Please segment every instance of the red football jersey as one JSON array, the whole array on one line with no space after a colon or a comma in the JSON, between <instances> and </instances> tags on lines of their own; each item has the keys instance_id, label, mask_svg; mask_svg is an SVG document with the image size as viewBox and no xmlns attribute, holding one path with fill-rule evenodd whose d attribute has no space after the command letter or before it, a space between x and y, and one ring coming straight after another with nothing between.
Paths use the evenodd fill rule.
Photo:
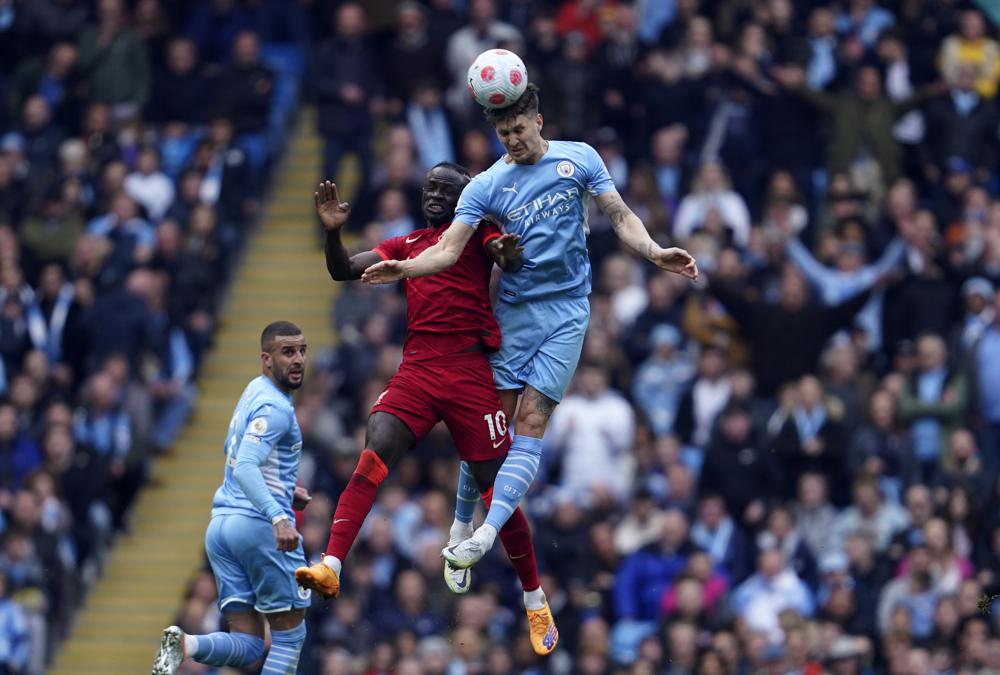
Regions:
<instances>
[{"instance_id":1,"label":"red football jersey","mask_svg":"<svg viewBox=\"0 0 1000 675\"><path fill-rule=\"evenodd\" d=\"M489 287L494 262L486 247L486 243L502 234L495 225L484 223L477 230L453 266L436 274L403 281L407 304L408 333L404 348L404 358L416 359L429 358L459 352L480 342L490 352L498 350L500 345L500 331L490 304ZM385 260L403 260L413 258L439 241L450 223L436 228L419 229L405 236L388 239L377 246L373 251Z\"/></svg>"}]
</instances>

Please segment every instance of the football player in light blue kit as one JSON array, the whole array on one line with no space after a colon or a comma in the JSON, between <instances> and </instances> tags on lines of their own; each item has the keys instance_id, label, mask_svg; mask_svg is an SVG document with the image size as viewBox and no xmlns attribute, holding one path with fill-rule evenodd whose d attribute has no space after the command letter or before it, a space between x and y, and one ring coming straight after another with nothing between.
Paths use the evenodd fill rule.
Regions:
<instances>
[{"instance_id":1,"label":"football player in light blue kit","mask_svg":"<svg viewBox=\"0 0 1000 675\"><path fill-rule=\"evenodd\" d=\"M261 337L262 375L251 381L244 390L230 422L224 449L226 457L223 482L214 495L211 519L205 535L206 551L217 581L220 608L229 623L230 633L219 632L206 635L187 635L174 625L165 630L151 675L173 675L186 657L210 666L246 668L263 657L264 617L271 625L272 645L260 672L271 675L295 675L306 632L303 613L311 603L311 592L296 585L294 570L306 564L301 539L294 526L293 507L300 510L310 499L305 489L296 487L303 440L290 396L303 382L307 343L299 328L292 323L281 321L266 326Z\"/></svg>"},{"instance_id":2,"label":"football player in light blue kit","mask_svg":"<svg viewBox=\"0 0 1000 675\"><path fill-rule=\"evenodd\" d=\"M491 214L501 220L505 232L519 235L524 259L522 271L501 276L496 314L502 333L502 348L490 359L506 416L512 417L519 393L514 442L496 480L486 522L473 533L471 522L478 492L468 471L461 472L456 520L449 545L441 553L453 567L469 568L491 548L498 532L526 492L538 470L543 435L550 416L566 390L578 362L588 324L591 269L586 245L588 204L592 197L610 220L618 237L638 254L663 269L697 279L697 266L692 256L680 248L662 248L651 239L642 222L621 199L597 151L586 143L544 140L541 135L543 120L538 111L538 89L532 84L511 107L485 111L507 154L465 186L452 224L438 243L411 260L378 262L365 272L363 279L371 283L384 283L433 274L453 265L482 218Z\"/></svg>"}]
</instances>

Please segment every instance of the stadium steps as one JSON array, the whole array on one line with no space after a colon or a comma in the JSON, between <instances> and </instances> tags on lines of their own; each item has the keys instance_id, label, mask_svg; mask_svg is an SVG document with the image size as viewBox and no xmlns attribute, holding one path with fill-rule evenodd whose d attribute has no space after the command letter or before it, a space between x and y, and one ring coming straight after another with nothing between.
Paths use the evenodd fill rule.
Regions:
<instances>
[{"instance_id":1,"label":"stadium steps","mask_svg":"<svg viewBox=\"0 0 1000 675\"><path fill-rule=\"evenodd\" d=\"M312 205L312 194L318 177L321 149L312 109L304 109L300 115L256 233L251 237L220 316L214 345L206 358L199 381L200 395L191 421L182 433L172 453L157 460L152 484L142 491L135 505L129 534L120 537L107 559L103 573L76 617L69 639L62 646L50 671L54 675L147 674L163 628L173 622L181 605L187 585L203 562L203 540L212 495L222 476L222 446L232 410L246 382L260 373L258 340L261 329L272 320L287 319L302 327L313 355L333 344L330 311L335 286L328 281Z\"/></svg>"}]
</instances>

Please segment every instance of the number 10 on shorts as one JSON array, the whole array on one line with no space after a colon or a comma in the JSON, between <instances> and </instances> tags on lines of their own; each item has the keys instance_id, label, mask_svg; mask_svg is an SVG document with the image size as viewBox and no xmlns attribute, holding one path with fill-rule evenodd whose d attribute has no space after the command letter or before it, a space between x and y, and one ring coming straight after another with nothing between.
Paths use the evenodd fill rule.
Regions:
<instances>
[{"instance_id":1,"label":"number 10 on shorts","mask_svg":"<svg viewBox=\"0 0 1000 675\"><path fill-rule=\"evenodd\" d=\"M488 413L483 416L488 426L491 440L495 442L498 438L504 438L507 434L507 419L505 414L501 409L493 413Z\"/></svg>"}]
</instances>

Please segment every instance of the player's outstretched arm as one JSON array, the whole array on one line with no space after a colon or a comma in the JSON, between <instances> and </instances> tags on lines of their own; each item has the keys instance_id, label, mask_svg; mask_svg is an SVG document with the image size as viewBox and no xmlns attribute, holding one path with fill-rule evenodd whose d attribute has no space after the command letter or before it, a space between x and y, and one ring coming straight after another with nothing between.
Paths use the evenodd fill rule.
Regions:
<instances>
[{"instance_id":1,"label":"player's outstretched arm","mask_svg":"<svg viewBox=\"0 0 1000 675\"><path fill-rule=\"evenodd\" d=\"M360 279L363 271L381 259L375 252L369 251L350 257L341 240L340 231L347 222L350 212L350 205L346 202L341 202L336 184L330 181L323 181L314 195L317 213L325 229L325 256L328 272L333 280L338 281L355 280Z\"/></svg>"},{"instance_id":2,"label":"player's outstretched arm","mask_svg":"<svg viewBox=\"0 0 1000 675\"><path fill-rule=\"evenodd\" d=\"M625 203L617 191L612 190L597 196L597 203L604 213L610 220L618 237L628 246L661 269L680 274L695 281L698 277L698 271L695 259L684 249L673 247L664 249L653 241L641 220Z\"/></svg>"},{"instance_id":3,"label":"player's outstretched arm","mask_svg":"<svg viewBox=\"0 0 1000 675\"><path fill-rule=\"evenodd\" d=\"M367 268L361 277L363 281L373 284L386 284L405 279L432 275L453 265L458 259L476 229L456 219L448 228L437 243L422 252L416 257L405 261L389 260L379 262Z\"/></svg>"}]
</instances>

